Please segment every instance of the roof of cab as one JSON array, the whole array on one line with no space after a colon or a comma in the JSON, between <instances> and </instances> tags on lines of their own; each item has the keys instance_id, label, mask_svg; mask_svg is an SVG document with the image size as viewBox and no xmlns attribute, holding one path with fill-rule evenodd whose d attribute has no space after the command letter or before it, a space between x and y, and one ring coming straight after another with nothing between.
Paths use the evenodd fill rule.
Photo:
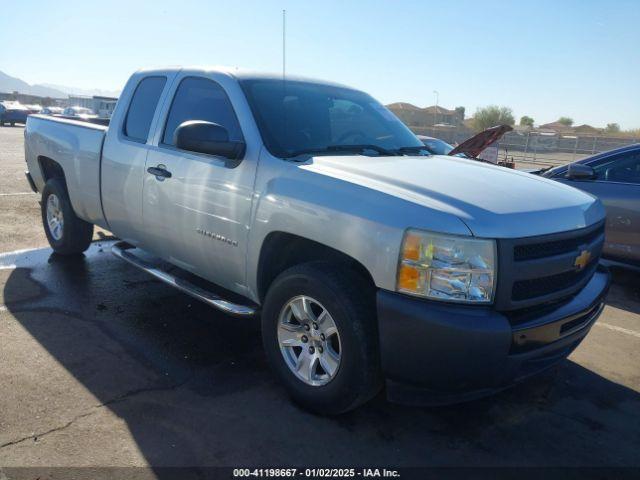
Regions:
<instances>
[{"instance_id":1,"label":"roof of cab","mask_svg":"<svg viewBox=\"0 0 640 480\"><path fill-rule=\"evenodd\" d=\"M147 68L138 70L136 73L146 75L174 73L176 72L185 71L196 74L199 73L221 73L235 78L240 81L247 80L282 80L283 76L282 73L259 72L255 71L226 66L209 65L201 66L172 66L161 68ZM352 89L353 87L335 82L319 79L295 75L286 74L286 81L296 81L310 83L314 83Z\"/></svg>"}]
</instances>

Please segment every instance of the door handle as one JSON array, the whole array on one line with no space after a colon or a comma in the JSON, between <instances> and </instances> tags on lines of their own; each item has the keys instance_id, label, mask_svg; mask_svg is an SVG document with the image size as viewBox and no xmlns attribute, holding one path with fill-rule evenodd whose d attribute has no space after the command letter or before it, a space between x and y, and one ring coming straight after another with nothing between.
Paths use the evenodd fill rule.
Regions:
<instances>
[{"instance_id":1,"label":"door handle","mask_svg":"<svg viewBox=\"0 0 640 480\"><path fill-rule=\"evenodd\" d=\"M168 171L164 165L159 165L156 167L148 167L147 172L157 177L155 179L162 180L165 178L171 178L172 174Z\"/></svg>"}]
</instances>

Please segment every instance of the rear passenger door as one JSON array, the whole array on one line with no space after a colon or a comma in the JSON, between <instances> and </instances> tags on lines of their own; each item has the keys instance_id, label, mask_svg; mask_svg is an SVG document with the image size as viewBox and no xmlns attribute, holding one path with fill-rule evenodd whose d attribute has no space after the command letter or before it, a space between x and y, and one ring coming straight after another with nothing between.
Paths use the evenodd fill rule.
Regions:
<instances>
[{"instance_id":1,"label":"rear passenger door","mask_svg":"<svg viewBox=\"0 0 640 480\"><path fill-rule=\"evenodd\" d=\"M100 177L102 205L110 230L118 237L134 245L149 248L147 236L143 227L142 208L142 189L149 141L160 109L158 108L168 90L175 73L149 75L139 74L132 76L119 101L127 107L115 109L103 148Z\"/></svg>"},{"instance_id":2,"label":"rear passenger door","mask_svg":"<svg viewBox=\"0 0 640 480\"><path fill-rule=\"evenodd\" d=\"M257 164L256 145L248 142L245 157L239 164L230 165L226 158L181 150L175 146L174 137L175 129L185 121L200 120L217 123L227 129L231 141L245 141L232 99L241 104L247 116L249 109L236 81L222 75L206 77L185 72L176 78L173 97L167 112L156 133L157 143L150 151L147 160L147 168L161 168L170 172L171 176L163 179L148 173L145 179L143 215L148 234L154 237L158 250L163 250L163 257L175 264L233 291L244 294L246 249L253 188ZM221 85L226 82L227 88Z\"/></svg>"}]
</instances>

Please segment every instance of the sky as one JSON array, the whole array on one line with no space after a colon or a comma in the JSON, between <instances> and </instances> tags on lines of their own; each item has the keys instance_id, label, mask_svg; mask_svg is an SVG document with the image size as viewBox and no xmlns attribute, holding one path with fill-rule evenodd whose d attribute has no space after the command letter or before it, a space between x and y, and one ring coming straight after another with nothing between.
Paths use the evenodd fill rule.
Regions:
<instances>
[{"instance_id":1,"label":"sky","mask_svg":"<svg viewBox=\"0 0 640 480\"><path fill-rule=\"evenodd\" d=\"M0 18L0 70L31 83L46 83L119 91L130 74L140 68L170 65L229 65L256 71L282 71L282 10L286 8L286 72L336 81L368 92L385 104L402 101L424 107L435 103L437 90L440 105L449 108L465 105L468 117L479 107L493 104L511 107L516 117L529 114L540 125L564 116L572 117L577 125L585 123L600 127L615 121L625 129L640 128L640 0L427 1L329 0L318 1L114 0L6 0Z\"/></svg>"}]
</instances>

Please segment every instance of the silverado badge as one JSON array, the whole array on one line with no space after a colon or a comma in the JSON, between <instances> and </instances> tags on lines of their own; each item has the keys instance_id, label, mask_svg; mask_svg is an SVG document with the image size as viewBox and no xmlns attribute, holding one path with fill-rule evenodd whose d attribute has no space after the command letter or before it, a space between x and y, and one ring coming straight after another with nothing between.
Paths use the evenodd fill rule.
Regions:
<instances>
[{"instance_id":1,"label":"silverado badge","mask_svg":"<svg viewBox=\"0 0 640 480\"><path fill-rule=\"evenodd\" d=\"M578 270L582 270L583 268L587 266L591 259L591 254L589 250L582 250L580 254L576 257L574 264L574 265Z\"/></svg>"}]
</instances>

